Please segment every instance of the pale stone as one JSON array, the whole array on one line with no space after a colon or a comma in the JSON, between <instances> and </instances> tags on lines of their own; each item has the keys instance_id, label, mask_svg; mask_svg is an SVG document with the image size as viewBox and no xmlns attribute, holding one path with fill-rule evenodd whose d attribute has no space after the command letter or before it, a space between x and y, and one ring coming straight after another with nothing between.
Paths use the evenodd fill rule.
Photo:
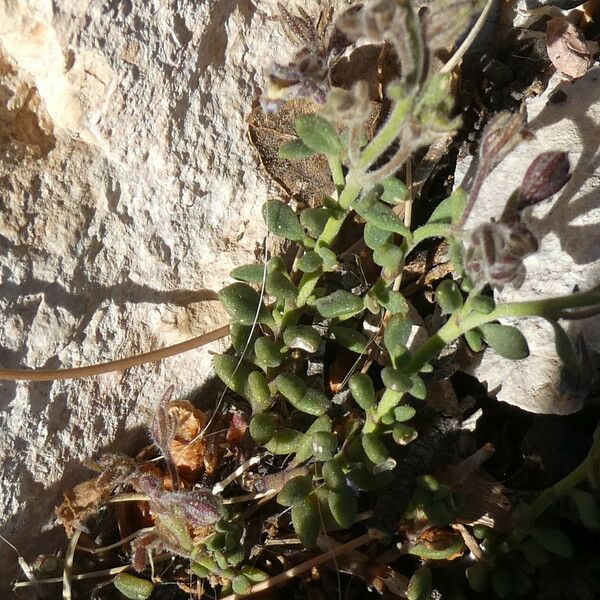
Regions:
<instances>
[{"instance_id":1,"label":"pale stone","mask_svg":"<svg viewBox=\"0 0 600 600\"><path fill-rule=\"evenodd\" d=\"M232 268L254 260L266 231L259 210L266 197L280 193L261 171L255 152L247 141L245 119L259 91L264 67L276 57L280 60L295 50L276 23L276 0L143 1L83 2L76 0L8 0L0 3L0 364L5 367L50 368L77 366L120 358L179 342L227 322L215 298ZM44 537L40 530L68 487L90 475L80 462L102 452L131 449L135 438L130 429L139 424L171 383L179 397L192 395L210 374L210 351L202 349L132 370L75 381L33 384L1 382L0 493L1 532L29 558L63 540L58 529ZM15 572L16 556L1 543L0 569L5 586ZM308 0L301 5L314 16L321 1Z\"/></svg>"},{"instance_id":2,"label":"pale stone","mask_svg":"<svg viewBox=\"0 0 600 600\"><path fill-rule=\"evenodd\" d=\"M560 75L554 75L545 92L527 103L529 127L535 135L535 139L521 144L498 166L485 182L480 197L467 223L468 229L492 217L499 217L511 192L519 186L526 170L536 156L545 151L560 150L568 152L572 173L572 178L559 194L525 213L527 222L540 243L539 251L524 260L527 273L521 287L508 286L496 293L497 301L514 301L568 294L577 286L584 291L600 283L600 205L598 191L600 184L600 165L598 149L598 133L600 129L600 68L596 67L574 83L562 81ZM541 318L519 321L518 325L528 339L531 356L524 360L512 361L501 358L491 350L486 351L480 364L474 368L473 374L487 384L489 390L497 393L498 399L536 413L567 414L581 409L582 398L562 393L559 384L560 361L555 351L552 327ZM581 330L591 347L600 350L600 319L597 317L564 324L572 338ZM557 103L558 92L566 94L566 100Z\"/></svg>"}]
</instances>

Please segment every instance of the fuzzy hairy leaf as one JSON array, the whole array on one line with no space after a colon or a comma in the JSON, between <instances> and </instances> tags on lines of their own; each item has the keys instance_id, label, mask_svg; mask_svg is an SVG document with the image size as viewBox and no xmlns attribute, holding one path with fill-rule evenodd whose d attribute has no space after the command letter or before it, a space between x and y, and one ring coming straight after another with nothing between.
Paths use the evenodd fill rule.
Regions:
<instances>
[{"instance_id":1,"label":"fuzzy hairy leaf","mask_svg":"<svg viewBox=\"0 0 600 600\"><path fill-rule=\"evenodd\" d=\"M268 228L275 235L298 242L302 241L304 237L304 232L296 215L292 209L282 201L276 200L269 200L264 204L262 209L263 217Z\"/></svg>"},{"instance_id":2,"label":"fuzzy hairy leaf","mask_svg":"<svg viewBox=\"0 0 600 600\"><path fill-rule=\"evenodd\" d=\"M480 329L487 344L495 350L499 355L512 360L517 360L525 358L529 355L529 348L526 340L522 333L515 327L496 323L489 323L481 326Z\"/></svg>"}]
</instances>

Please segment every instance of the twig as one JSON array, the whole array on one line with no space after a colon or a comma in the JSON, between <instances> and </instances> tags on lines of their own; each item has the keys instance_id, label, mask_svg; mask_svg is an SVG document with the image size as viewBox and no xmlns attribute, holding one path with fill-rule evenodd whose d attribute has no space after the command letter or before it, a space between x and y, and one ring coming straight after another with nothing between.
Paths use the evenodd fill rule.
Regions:
<instances>
[{"instance_id":1,"label":"twig","mask_svg":"<svg viewBox=\"0 0 600 600\"><path fill-rule=\"evenodd\" d=\"M160 361L165 358L179 354L204 346L228 335L229 331L229 324L181 343L122 359L81 367L51 370L35 369L0 369L0 380L25 381L51 381L87 377L116 371L120 371L143 364Z\"/></svg>"},{"instance_id":2,"label":"twig","mask_svg":"<svg viewBox=\"0 0 600 600\"><path fill-rule=\"evenodd\" d=\"M452 525L454 529L458 530L462 537L465 544L478 561L482 562L486 561L485 557L481 548L474 537L471 534L464 525L459 523L459 524Z\"/></svg>"},{"instance_id":3,"label":"twig","mask_svg":"<svg viewBox=\"0 0 600 600\"><path fill-rule=\"evenodd\" d=\"M488 1L482 12L469 33L459 48L450 59L440 70L441 73L448 73L452 72L469 48L482 28L486 18L495 0L488 0Z\"/></svg>"},{"instance_id":4,"label":"twig","mask_svg":"<svg viewBox=\"0 0 600 600\"><path fill-rule=\"evenodd\" d=\"M63 583L63 589L62 594L63 600L72 600L71 579L74 556L78 540L82 532L82 528L76 528L69 542L65 556L62 581Z\"/></svg>"},{"instance_id":5,"label":"twig","mask_svg":"<svg viewBox=\"0 0 600 600\"><path fill-rule=\"evenodd\" d=\"M142 528L127 536L119 541L109 545L102 547L95 548L82 546L77 546L76 550L87 552L95 555L104 553L119 547L139 536L150 532L154 530L154 526Z\"/></svg>"},{"instance_id":6,"label":"twig","mask_svg":"<svg viewBox=\"0 0 600 600\"><path fill-rule=\"evenodd\" d=\"M348 553L366 543L377 538L373 533L369 532L363 535L309 560L301 564L291 568L275 576L253 586L247 595L242 596L237 594L230 594L220 600L237 600L245 598L281 584L317 566L344 554Z\"/></svg>"}]
</instances>

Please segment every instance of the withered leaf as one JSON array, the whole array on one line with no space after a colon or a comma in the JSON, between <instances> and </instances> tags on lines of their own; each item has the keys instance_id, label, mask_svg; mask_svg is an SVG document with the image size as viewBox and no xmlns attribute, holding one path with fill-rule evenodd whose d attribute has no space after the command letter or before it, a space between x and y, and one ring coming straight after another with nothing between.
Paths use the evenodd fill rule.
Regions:
<instances>
[{"instance_id":1,"label":"withered leaf","mask_svg":"<svg viewBox=\"0 0 600 600\"><path fill-rule=\"evenodd\" d=\"M547 22L547 50L550 59L557 70L571 78L577 78L583 76L591 66L592 56L588 48L584 37L581 31L567 20L561 17L555 17Z\"/></svg>"},{"instance_id":2,"label":"withered leaf","mask_svg":"<svg viewBox=\"0 0 600 600\"><path fill-rule=\"evenodd\" d=\"M321 198L332 193L334 188L326 158L320 155L314 155L306 159L294 160L281 159L278 155L279 148L283 143L296 138L294 124L296 119L303 114L315 113L318 106L312 100L296 99L288 102L276 113L265 114L259 104L253 109L247 119L249 137L252 144L257 150L261 164L272 181L282 188L284 193L305 205L313 206L319 203Z\"/></svg>"}]
</instances>

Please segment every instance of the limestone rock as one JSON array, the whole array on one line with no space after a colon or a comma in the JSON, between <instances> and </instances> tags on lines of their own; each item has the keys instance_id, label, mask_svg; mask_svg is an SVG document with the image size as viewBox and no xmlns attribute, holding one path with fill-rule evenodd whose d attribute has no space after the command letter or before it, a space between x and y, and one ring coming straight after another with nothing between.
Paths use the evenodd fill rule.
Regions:
<instances>
[{"instance_id":1,"label":"limestone rock","mask_svg":"<svg viewBox=\"0 0 600 600\"><path fill-rule=\"evenodd\" d=\"M577 286L584 291L600 283L600 204L598 200L598 187L600 183L600 166L597 139L600 123L600 98L597 92L600 79L600 68L596 67L574 83L562 81L560 75L553 76L546 91L527 105L529 126L536 138L521 144L497 167L486 181L477 204L467 223L469 228L500 214L511 192L519 186L525 172L534 158L544 151L559 150L568 151L572 174L571 180L556 197L542 203L526 214L526 221L540 243L539 251L525 259L527 274L520 288L508 286L496 294L498 301L514 301L568 294ZM508 361L487 350L480 364L474 370L474 375L486 383L499 399L533 412L567 414L581 409L582 396L561 391L559 375L561 365L554 348L553 330L548 323L540 319L529 319L518 323L530 343L531 356L521 361ZM564 324L572 338L581 330L592 348L600 351L600 319L597 317Z\"/></svg>"},{"instance_id":2,"label":"limestone rock","mask_svg":"<svg viewBox=\"0 0 600 600\"><path fill-rule=\"evenodd\" d=\"M259 209L269 194L278 194L261 171L255 153L247 141L245 119L261 86L263 69L272 59L294 51L275 21L276 0L150 1L81 2L77 0L16 0L0 3L0 365L13 368L55 368L91 364L144 352L190 338L227 322L215 298L234 266L253 261L265 232ZM87 476L80 461L105 450L126 450L134 444L131 428L140 423L168 386L174 383L178 397L192 395L210 374L210 354L205 348L160 363L83 380L36 384L4 382L0 384L0 495L1 533L30 558L51 541L63 541L60 530L44 537L39 530L52 515L64 489ZM6 585L17 562L13 552L1 545L0 569ZM316 16L321 1L308 0L302 7Z\"/></svg>"}]
</instances>

